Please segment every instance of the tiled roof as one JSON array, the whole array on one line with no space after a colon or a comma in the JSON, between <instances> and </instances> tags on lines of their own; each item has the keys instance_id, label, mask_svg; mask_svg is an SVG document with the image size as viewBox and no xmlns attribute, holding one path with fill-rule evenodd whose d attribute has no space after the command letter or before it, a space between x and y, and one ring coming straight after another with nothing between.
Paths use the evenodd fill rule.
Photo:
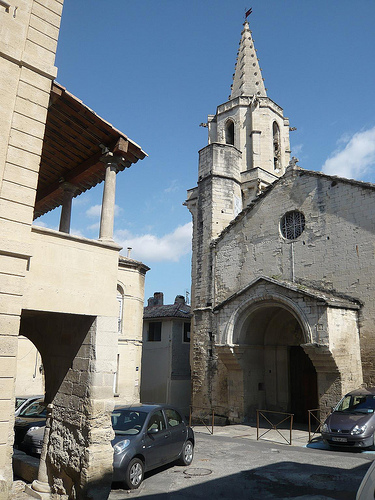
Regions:
<instances>
[{"instance_id":1,"label":"tiled roof","mask_svg":"<svg viewBox=\"0 0 375 500\"><path fill-rule=\"evenodd\" d=\"M170 305L166 305L148 306L144 308L144 319L161 318L174 318L172 317L180 318L191 319L190 307L189 305L178 303Z\"/></svg>"}]
</instances>

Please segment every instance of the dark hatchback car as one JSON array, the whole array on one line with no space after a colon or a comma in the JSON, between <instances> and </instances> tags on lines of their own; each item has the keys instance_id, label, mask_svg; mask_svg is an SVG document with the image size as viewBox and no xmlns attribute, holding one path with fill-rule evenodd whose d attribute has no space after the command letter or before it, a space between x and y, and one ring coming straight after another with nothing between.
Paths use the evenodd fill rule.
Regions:
<instances>
[{"instance_id":1,"label":"dark hatchback car","mask_svg":"<svg viewBox=\"0 0 375 500\"><path fill-rule=\"evenodd\" d=\"M128 489L138 488L143 479L144 472L178 460L181 465L190 465L193 459L194 447L194 435L192 429L188 426L178 410L166 405L138 405L116 407L112 414L112 425L115 432L115 438L111 441L114 450L113 473L113 482L124 482ZM29 429L20 448L28 453L37 454L41 453L43 441L44 427Z\"/></svg>"},{"instance_id":2,"label":"dark hatchback car","mask_svg":"<svg viewBox=\"0 0 375 500\"><path fill-rule=\"evenodd\" d=\"M15 447L20 447L21 444L27 432L28 431L33 428L34 429L45 426L46 416L46 406L44 403L43 399L39 399L34 401L24 408L20 413L15 419L15 424L14 428L15 438L14 443Z\"/></svg>"},{"instance_id":3,"label":"dark hatchback car","mask_svg":"<svg viewBox=\"0 0 375 500\"><path fill-rule=\"evenodd\" d=\"M115 432L115 437L112 443L114 451L114 461L113 465L114 471L113 482L122 481L130 489L138 488L143 479L144 472L154 469L177 460L183 465L190 465L193 459L194 447L194 435L192 430L187 424L178 410L166 405L154 405L140 404L138 405L116 407L112 415L112 425Z\"/></svg>"},{"instance_id":4,"label":"dark hatchback car","mask_svg":"<svg viewBox=\"0 0 375 500\"><path fill-rule=\"evenodd\" d=\"M374 447L375 417L375 388L369 388L365 389L361 388L346 394L327 418L322 426L321 431L323 441L331 447L348 447L367 448Z\"/></svg>"}]
</instances>

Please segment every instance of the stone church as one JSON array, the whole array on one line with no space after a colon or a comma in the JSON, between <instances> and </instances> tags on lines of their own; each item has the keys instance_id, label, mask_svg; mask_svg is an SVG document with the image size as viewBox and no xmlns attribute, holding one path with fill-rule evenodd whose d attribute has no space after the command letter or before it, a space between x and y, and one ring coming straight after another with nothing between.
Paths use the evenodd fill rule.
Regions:
<instances>
[{"instance_id":1,"label":"stone church","mask_svg":"<svg viewBox=\"0 0 375 500\"><path fill-rule=\"evenodd\" d=\"M347 392L365 383L372 385L375 381L373 363L375 311L374 303L375 185L331 176L300 168L295 158L290 159L289 120L283 116L283 109L267 96L248 21L243 28L229 101L218 106L216 114L208 116L208 145L199 152L199 170L197 187L189 190L186 204L193 217L192 297L192 403L196 414L212 408L232 422L253 421L258 409L293 413L296 421L306 421L309 410L320 408L322 416Z\"/></svg>"}]
</instances>

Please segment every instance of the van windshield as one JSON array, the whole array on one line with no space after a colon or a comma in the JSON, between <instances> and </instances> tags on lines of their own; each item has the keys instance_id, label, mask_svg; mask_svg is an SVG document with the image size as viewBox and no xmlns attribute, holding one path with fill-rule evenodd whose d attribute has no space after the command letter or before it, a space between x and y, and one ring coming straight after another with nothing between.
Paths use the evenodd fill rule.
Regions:
<instances>
[{"instance_id":1,"label":"van windshield","mask_svg":"<svg viewBox=\"0 0 375 500\"><path fill-rule=\"evenodd\" d=\"M339 403L336 407L334 411L340 412L351 413L373 413L375 409L375 395L346 395Z\"/></svg>"}]
</instances>

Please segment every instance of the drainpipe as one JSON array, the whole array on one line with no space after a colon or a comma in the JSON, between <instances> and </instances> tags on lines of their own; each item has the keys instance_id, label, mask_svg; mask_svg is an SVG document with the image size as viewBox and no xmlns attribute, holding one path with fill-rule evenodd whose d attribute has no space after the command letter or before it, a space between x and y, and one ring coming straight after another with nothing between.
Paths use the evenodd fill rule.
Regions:
<instances>
[{"instance_id":1,"label":"drainpipe","mask_svg":"<svg viewBox=\"0 0 375 500\"><path fill-rule=\"evenodd\" d=\"M292 279L293 284L295 280L295 265L294 246L294 242L291 242L291 265Z\"/></svg>"}]
</instances>

